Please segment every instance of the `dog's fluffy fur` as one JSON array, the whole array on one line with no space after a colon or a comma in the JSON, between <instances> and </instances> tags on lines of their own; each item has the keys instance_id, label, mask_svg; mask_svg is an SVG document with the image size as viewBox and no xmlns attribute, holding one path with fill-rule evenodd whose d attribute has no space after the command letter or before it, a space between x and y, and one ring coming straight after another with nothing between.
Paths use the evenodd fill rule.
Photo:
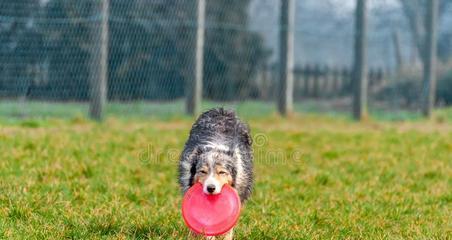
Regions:
<instances>
[{"instance_id":1,"label":"dog's fluffy fur","mask_svg":"<svg viewBox=\"0 0 452 240\"><path fill-rule=\"evenodd\" d=\"M217 108L204 112L193 125L188 139L180 159L179 168L179 183L184 194L191 186L197 182L203 183L204 187L204 191L208 194L215 194L220 192L223 184L230 184L239 194L242 203L250 197L253 183L252 140L248 126L239 120L234 111ZM220 187L213 191L206 190L206 185L211 183L219 183Z\"/></svg>"}]
</instances>

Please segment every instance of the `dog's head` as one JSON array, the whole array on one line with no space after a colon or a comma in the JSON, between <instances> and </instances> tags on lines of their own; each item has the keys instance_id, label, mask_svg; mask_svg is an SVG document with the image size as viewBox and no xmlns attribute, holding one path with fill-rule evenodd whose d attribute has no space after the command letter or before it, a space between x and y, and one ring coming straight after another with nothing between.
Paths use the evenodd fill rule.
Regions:
<instances>
[{"instance_id":1,"label":"dog's head","mask_svg":"<svg viewBox=\"0 0 452 240\"><path fill-rule=\"evenodd\" d=\"M209 194L219 194L225 184L233 185L233 180L235 175L235 171L233 158L233 154L228 152L214 149L206 151L201 151L197 158L198 160L195 166L195 174L193 179L195 183L199 182L203 185L203 189L204 193Z\"/></svg>"}]
</instances>

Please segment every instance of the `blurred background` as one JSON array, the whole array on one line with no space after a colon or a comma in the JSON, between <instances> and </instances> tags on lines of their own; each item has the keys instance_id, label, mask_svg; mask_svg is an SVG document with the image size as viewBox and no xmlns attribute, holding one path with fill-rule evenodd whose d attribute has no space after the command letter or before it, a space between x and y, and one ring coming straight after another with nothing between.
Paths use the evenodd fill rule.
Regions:
<instances>
[{"instance_id":1,"label":"blurred background","mask_svg":"<svg viewBox=\"0 0 452 240\"><path fill-rule=\"evenodd\" d=\"M356 58L359 29L364 29L364 69L367 88L366 105L370 115L377 118L401 119L421 116L422 100L429 94L426 88L433 86L435 108L452 105L452 2L446 0L244 0L3 0L0 3L0 118L91 116L99 120L106 116L172 117L195 113L212 106L229 106L255 116L277 113L277 101L285 94L283 101L293 106L285 110L302 113L309 112L351 116L354 97L354 83L360 79L355 73L363 64ZM360 24L357 2L365 2L364 13L367 21ZM436 11L428 7L436 1ZM431 19L434 29L427 27ZM433 54L427 54L429 48L434 50ZM429 36L434 40L428 45ZM433 74L425 74L430 68Z\"/></svg>"}]
</instances>

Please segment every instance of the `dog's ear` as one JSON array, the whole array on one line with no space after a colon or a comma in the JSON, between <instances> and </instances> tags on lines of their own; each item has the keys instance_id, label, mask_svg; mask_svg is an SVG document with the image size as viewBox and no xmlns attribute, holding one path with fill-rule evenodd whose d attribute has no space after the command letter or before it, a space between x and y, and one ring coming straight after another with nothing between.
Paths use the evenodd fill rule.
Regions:
<instances>
[{"instance_id":1,"label":"dog's ear","mask_svg":"<svg viewBox=\"0 0 452 240\"><path fill-rule=\"evenodd\" d=\"M203 150L199 147L197 145L189 155L188 159L190 163L190 174L189 183L191 187L194 183L194 179L196 172L196 165L198 164L199 156L200 155L201 155Z\"/></svg>"},{"instance_id":2,"label":"dog's ear","mask_svg":"<svg viewBox=\"0 0 452 240\"><path fill-rule=\"evenodd\" d=\"M243 133L242 131L242 137L243 141L246 145L250 146L252 145L252 141L253 141L251 136L248 131L244 131Z\"/></svg>"},{"instance_id":3,"label":"dog's ear","mask_svg":"<svg viewBox=\"0 0 452 240\"><path fill-rule=\"evenodd\" d=\"M232 182L231 186L234 187L236 186L237 174L237 168L236 164L232 163L233 162L228 162L226 166L226 167L230 173L232 178ZM235 159L241 159L242 157L240 152L240 148L238 146L234 146L228 151L228 155L229 155Z\"/></svg>"},{"instance_id":4,"label":"dog's ear","mask_svg":"<svg viewBox=\"0 0 452 240\"><path fill-rule=\"evenodd\" d=\"M250 130L248 125L244 124L238 124L236 127L236 131L241 142L248 146L251 146L253 141L251 136L250 134Z\"/></svg>"}]
</instances>

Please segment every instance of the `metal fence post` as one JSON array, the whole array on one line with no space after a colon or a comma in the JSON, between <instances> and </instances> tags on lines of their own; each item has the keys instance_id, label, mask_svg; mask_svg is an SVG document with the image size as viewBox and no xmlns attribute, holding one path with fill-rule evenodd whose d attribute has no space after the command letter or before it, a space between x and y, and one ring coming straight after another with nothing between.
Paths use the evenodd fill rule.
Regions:
<instances>
[{"instance_id":1,"label":"metal fence post","mask_svg":"<svg viewBox=\"0 0 452 240\"><path fill-rule=\"evenodd\" d=\"M293 79L294 57L294 36L295 14L295 0L280 0L281 7L280 12L280 45L279 49L280 59L279 81L278 102L278 110L281 115L286 115L291 113L293 109Z\"/></svg>"},{"instance_id":2,"label":"metal fence post","mask_svg":"<svg viewBox=\"0 0 452 240\"><path fill-rule=\"evenodd\" d=\"M435 102L436 80L436 67L437 45L437 20L438 16L439 0L428 0L427 7L426 31L426 35L424 51L424 59L423 79L424 77L422 100L422 112L425 117L431 117Z\"/></svg>"},{"instance_id":3,"label":"metal fence post","mask_svg":"<svg viewBox=\"0 0 452 240\"><path fill-rule=\"evenodd\" d=\"M91 33L93 38L93 46L91 60L92 59L90 81L91 86L90 93L90 118L97 120L102 120L104 109L107 99L108 62L108 53L109 31L108 25L109 13L109 0L99 0L97 4L95 2L93 14L99 12L100 22L101 23L95 22L91 29Z\"/></svg>"},{"instance_id":4,"label":"metal fence post","mask_svg":"<svg viewBox=\"0 0 452 240\"><path fill-rule=\"evenodd\" d=\"M401 49L400 38L400 34L398 30L395 30L392 34L393 45L394 51L394 57L395 55L397 73L399 73L403 68L403 61Z\"/></svg>"},{"instance_id":5,"label":"metal fence post","mask_svg":"<svg viewBox=\"0 0 452 240\"><path fill-rule=\"evenodd\" d=\"M356 12L355 21L355 32L354 59L353 76L352 80L353 84L353 115L354 119L359 120L365 119L367 116L368 89L367 72L367 5L367 0L357 0Z\"/></svg>"},{"instance_id":6,"label":"metal fence post","mask_svg":"<svg viewBox=\"0 0 452 240\"><path fill-rule=\"evenodd\" d=\"M186 110L188 114L192 115L196 115L200 112L201 108L203 81L204 52L205 32L205 22L206 0L197 0L197 28L196 37L195 60L195 68L193 78L187 82L186 91Z\"/></svg>"}]
</instances>

